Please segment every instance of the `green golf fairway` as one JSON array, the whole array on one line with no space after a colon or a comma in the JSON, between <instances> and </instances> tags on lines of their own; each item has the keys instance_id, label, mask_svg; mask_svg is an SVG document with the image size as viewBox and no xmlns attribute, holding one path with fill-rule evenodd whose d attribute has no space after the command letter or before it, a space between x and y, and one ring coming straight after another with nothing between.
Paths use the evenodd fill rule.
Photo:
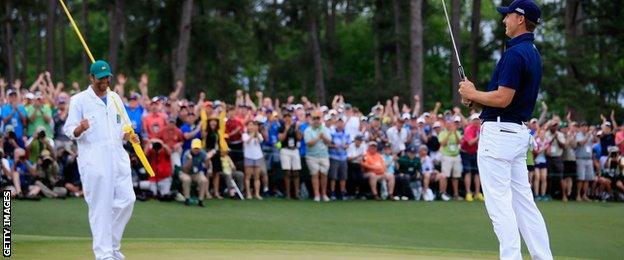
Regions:
<instances>
[{"instance_id":1,"label":"green golf fairway","mask_svg":"<svg viewBox=\"0 0 624 260\"><path fill-rule=\"evenodd\" d=\"M270 199L263 201L208 201L206 208L186 207L178 203L150 202L137 202L131 220L126 229L121 251L130 259L329 259L453 259L496 258L498 245L483 204L462 202L389 202L361 201L322 203ZM92 255L86 204L82 199L54 200L47 199L39 202L13 201L12 223L13 241L13 257L19 259L91 259ZM624 229L624 203L571 203L549 202L539 204L548 226L553 254L559 258L583 258L624 259L624 240L620 237ZM529 256L525 249L525 257Z\"/></svg>"}]
</instances>

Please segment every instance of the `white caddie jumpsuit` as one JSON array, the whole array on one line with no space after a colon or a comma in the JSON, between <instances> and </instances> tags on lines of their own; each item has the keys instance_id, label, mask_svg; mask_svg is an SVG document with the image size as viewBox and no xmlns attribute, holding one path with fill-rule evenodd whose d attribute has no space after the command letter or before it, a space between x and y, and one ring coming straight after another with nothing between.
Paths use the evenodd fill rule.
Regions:
<instances>
[{"instance_id":1,"label":"white caddie jumpsuit","mask_svg":"<svg viewBox=\"0 0 624 260\"><path fill-rule=\"evenodd\" d=\"M114 259L113 253L120 250L120 244L124 229L131 216L135 199L131 177L130 159L128 154L123 147L123 124L128 117L120 97L114 92L107 93L107 105L95 93L90 85L87 89L75 95L71 98L67 120L63 128L64 133L72 139L77 141L78 151L77 161L88 209L89 220L93 241L93 249L96 259ZM90 127L79 136L74 136L74 131L83 119L88 119ZM114 98L121 109L122 115L119 115L114 103Z\"/></svg>"},{"instance_id":2,"label":"white caddie jumpsuit","mask_svg":"<svg viewBox=\"0 0 624 260\"><path fill-rule=\"evenodd\" d=\"M478 165L482 187L485 197L485 204L499 242L500 259L507 260L521 260L521 235L525 242L532 258L538 260L552 260L552 255L549 244L549 240L545 222L534 201L532 192L528 179L528 171L526 163L526 155L531 137L528 128L524 125L512 123L500 122L500 117L498 121L482 123L478 146Z\"/></svg>"}]
</instances>

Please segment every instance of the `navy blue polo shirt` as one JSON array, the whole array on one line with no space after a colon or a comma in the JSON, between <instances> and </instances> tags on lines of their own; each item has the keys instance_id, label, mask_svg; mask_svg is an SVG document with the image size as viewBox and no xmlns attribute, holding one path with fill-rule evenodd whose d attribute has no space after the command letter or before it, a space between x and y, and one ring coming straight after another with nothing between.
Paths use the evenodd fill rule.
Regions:
<instances>
[{"instance_id":1,"label":"navy blue polo shirt","mask_svg":"<svg viewBox=\"0 0 624 260\"><path fill-rule=\"evenodd\" d=\"M482 119L494 119L499 116L507 120L520 121L528 121L533 112L537 97L542 76L542 63L540 54L534 44L534 37L533 33L526 33L512 39L507 42L506 49L496 66L490 82L487 87L487 92L497 90L499 86L502 86L514 89L515 93L511 102L508 106L504 108L484 107L480 117Z\"/></svg>"}]
</instances>

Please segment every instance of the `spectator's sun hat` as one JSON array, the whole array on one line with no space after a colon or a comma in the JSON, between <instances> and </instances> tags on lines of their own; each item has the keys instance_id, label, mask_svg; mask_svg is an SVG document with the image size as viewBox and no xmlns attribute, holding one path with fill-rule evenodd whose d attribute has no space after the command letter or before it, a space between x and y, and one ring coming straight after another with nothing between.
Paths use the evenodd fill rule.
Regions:
<instances>
[{"instance_id":1,"label":"spectator's sun hat","mask_svg":"<svg viewBox=\"0 0 624 260\"><path fill-rule=\"evenodd\" d=\"M425 119L423 117L419 117L417 120L417 123L420 124L422 123L423 125L425 123Z\"/></svg>"},{"instance_id":2,"label":"spectator's sun hat","mask_svg":"<svg viewBox=\"0 0 624 260\"><path fill-rule=\"evenodd\" d=\"M368 146L373 146L377 147L377 142L373 141L369 141L371 142L368 142Z\"/></svg>"},{"instance_id":3,"label":"spectator's sun hat","mask_svg":"<svg viewBox=\"0 0 624 260\"><path fill-rule=\"evenodd\" d=\"M407 148L406 151L408 153L416 153L416 148L413 146L411 146Z\"/></svg>"},{"instance_id":4,"label":"spectator's sun hat","mask_svg":"<svg viewBox=\"0 0 624 260\"><path fill-rule=\"evenodd\" d=\"M46 128L43 126L41 125L36 128L35 133L37 133L37 134L41 132L45 132Z\"/></svg>"},{"instance_id":5,"label":"spectator's sun hat","mask_svg":"<svg viewBox=\"0 0 624 260\"><path fill-rule=\"evenodd\" d=\"M363 141L364 138L363 135L359 134L355 136L355 140L358 141Z\"/></svg>"},{"instance_id":6,"label":"spectator's sun hat","mask_svg":"<svg viewBox=\"0 0 624 260\"><path fill-rule=\"evenodd\" d=\"M131 94L129 98L129 100L136 100L140 98L142 96L138 93L135 92Z\"/></svg>"},{"instance_id":7,"label":"spectator's sun hat","mask_svg":"<svg viewBox=\"0 0 624 260\"><path fill-rule=\"evenodd\" d=\"M261 115L257 115L254 119L255 122L263 124L267 121L267 118L265 116Z\"/></svg>"},{"instance_id":8,"label":"spectator's sun hat","mask_svg":"<svg viewBox=\"0 0 624 260\"><path fill-rule=\"evenodd\" d=\"M11 88L8 89L6 94L9 95L16 95L17 93L15 89Z\"/></svg>"},{"instance_id":9,"label":"spectator's sun hat","mask_svg":"<svg viewBox=\"0 0 624 260\"><path fill-rule=\"evenodd\" d=\"M436 121L435 123L434 121L433 128L437 128L441 127L441 123L438 121Z\"/></svg>"},{"instance_id":10,"label":"spectator's sun hat","mask_svg":"<svg viewBox=\"0 0 624 260\"><path fill-rule=\"evenodd\" d=\"M202 147L202 143L201 139L195 138L197 139L193 139L191 145L191 149L201 149Z\"/></svg>"},{"instance_id":11,"label":"spectator's sun hat","mask_svg":"<svg viewBox=\"0 0 624 260\"><path fill-rule=\"evenodd\" d=\"M478 120L480 115L479 113L475 113L471 115L470 118L471 122L473 120Z\"/></svg>"},{"instance_id":12,"label":"spectator's sun hat","mask_svg":"<svg viewBox=\"0 0 624 260\"><path fill-rule=\"evenodd\" d=\"M461 122L462 120L460 116L457 115L453 117L453 121L456 122Z\"/></svg>"},{"instance_id":13,"label":"spectator's sun hat","mask_svg":"<svg viewBox=\"0 0 624 260\"><path fill-rule=\"evenodd\" d=\"M403 120L408 120L412 117L408 114L410 113L404 113L402 114L400 119Z\"/></svg>"},{"instance_id":14,"label":"spectator's sun hat","mask_svg":"<svg viewBox=\"0 0 624 260\"><path fill-rule=\"evenodd\" d=\"M14 126L10 124L9 124L5 126L5 133L14 132Z\"/></svg>"},{"instance_id":15,"label":"spectator's sun hat","mask_svg":"<svg viewBox=\"0 0 624 260\"><path fill-rule=\"evenodd\" d=\"M428 151L428 147L427 146L423 144L424 145L420 145L419 147L419 151L424 150L424 151Z\"/></svg>"},{"instance_id":16,"label":"spectator's sun hat","mask_svg":"<svg viewBox=\"0 0 624 260\"><path fill-rule=\"evenodd\" d=\"M50 151L46 149L45 149L43 150L42 150L40 155L42 159L52 159Z\"/></svg>"},{"instance_id":17,"label":"spectator's sun hat","mask_svg":"<svg viewBox=\"0 0 624 260\"><path fill-rule=\"evenodd\" d=\"M619 153L619 147L617 146L609 146L607 149L608 153Z\"/></svg>"},{"instance_id":18,"label":"spectator's sun hat","mask_svg":"<svg viewBox=\"0 0 624 260\"><path fill-rule=\"evenodd\" d=\"M24 98L31 100L35 98L35 95L32 93L28 92L28 93L24 95Z\"/></svg>"}]
</instances>

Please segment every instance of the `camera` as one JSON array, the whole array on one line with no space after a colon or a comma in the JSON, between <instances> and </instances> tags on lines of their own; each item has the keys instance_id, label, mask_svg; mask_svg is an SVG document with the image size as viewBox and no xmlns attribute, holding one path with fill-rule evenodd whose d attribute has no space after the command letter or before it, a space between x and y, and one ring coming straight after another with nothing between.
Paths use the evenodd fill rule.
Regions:
<instances>
[{"instance_id":1,"label":"camera","mask_svg":"<svg viewBox=\"0 0 624 260\"><path fill-rule=\"evenodd\" d=\"M152 144L152 148L155 150L160 150L162 148L162 144L158 142L153 142Z\"/></svg>"},{"instance_id":2,"label":"camera","mask_svg":"<svg viewBox=\"0 0 624 260\"><path fill-rule=\"evenodd\" d=\"M46 135L45 131L41 131L37 134L38 138L45 138L46 136Z\"/></svg>"},{"instance_id":3,"label":"camera","mask_svg":"<svg viewBox=\"0 0 624 260\"><path fill-rule=\"evenodd\" d=\"M45 158L44 160L43 158L42 164L42 168L48 168L48 165L49 167L52 163L52 160L49 158Z\"/></svg>"}]
</instances>

